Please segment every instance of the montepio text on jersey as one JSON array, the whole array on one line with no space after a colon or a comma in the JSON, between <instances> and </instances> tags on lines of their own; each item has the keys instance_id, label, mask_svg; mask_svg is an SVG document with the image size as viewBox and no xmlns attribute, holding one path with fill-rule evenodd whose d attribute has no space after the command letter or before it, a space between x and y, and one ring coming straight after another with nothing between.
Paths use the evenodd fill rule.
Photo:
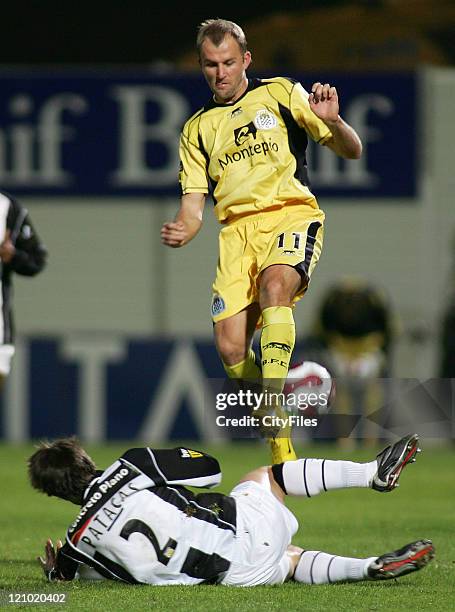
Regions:
<instances>
[{"instance_id":1,"label":"montepio text on jersey","mask_svg":"<svg viewBox=\"0 0 455 612\"><path fill-rule=\"evenodd\" d=\"M279 148L278 144L269 138L269 142L264 141L260 143L251 144L248 146L240 149L231 154L227 153L224 155L224 159L218 159L222 171L228 164L232 164L240 161L244 159L253 157L259 155L267 156L271 151L278 152Z\"/></svg>"}]
</instances>

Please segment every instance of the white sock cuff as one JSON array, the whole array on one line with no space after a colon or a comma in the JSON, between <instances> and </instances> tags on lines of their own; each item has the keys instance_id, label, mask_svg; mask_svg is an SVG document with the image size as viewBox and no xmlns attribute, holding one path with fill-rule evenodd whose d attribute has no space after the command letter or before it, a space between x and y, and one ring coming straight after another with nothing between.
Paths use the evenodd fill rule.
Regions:
<instances>
[{"instance_id":1,"label":"white sock cuff","mask_svg":"<svg viewBox=\"0 0 455 612\"><path fill-rule=\"evenodd\" d=\"M346 488L359 487L369 487L369 481L367 472L366 467L367 464L358 463L346 461L343 466L344 485Z\"/></svg>"},{"instance_id":2,"label":"white sock cuff","mask_svg":"<svg viewBox=\"0 0 455 612\"><path fill-rule=\"evenodd\" d=\"M375 556L377 557L370 557L366 559L365 560L365 564L363 570L363 575L365 579L368 579L369 578L368 573L368 569L372 562L376 560L379 557Z\"/></svg>"}]
</instances>

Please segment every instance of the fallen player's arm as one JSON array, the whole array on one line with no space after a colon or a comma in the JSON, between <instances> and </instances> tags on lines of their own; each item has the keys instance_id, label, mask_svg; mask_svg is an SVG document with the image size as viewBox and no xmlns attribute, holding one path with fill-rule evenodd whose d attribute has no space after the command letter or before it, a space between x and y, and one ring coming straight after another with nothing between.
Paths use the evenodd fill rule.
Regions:
<instances>
[{"instance_id":1,"label":"fallen player's arm","mask_svg":"<svg viewBox=\"0 0 455 612\"><path fill-rule=\"evenodd\" d=\"M38 561L43 571L46 578L49 582L60 581L66 581L73 580L76 575L79 563L68 557L66 553L67 544L63 545L61 541L57 540L55 549L51 539L48 539L45 546L45 553L44 557L39 556Z\"/></svg>"}]
</instances>

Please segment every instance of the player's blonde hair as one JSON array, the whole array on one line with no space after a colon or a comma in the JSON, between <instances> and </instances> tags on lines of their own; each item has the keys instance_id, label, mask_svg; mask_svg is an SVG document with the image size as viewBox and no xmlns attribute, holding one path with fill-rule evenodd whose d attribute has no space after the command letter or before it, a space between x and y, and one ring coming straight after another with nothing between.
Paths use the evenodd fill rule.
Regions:
<instances>
[{"instance_id":1,"label":"player's blonde hair","mask_svg":"<svg viewBox=\"0 0 455 612\"><path fill-rule=\"evenodd\" d=\"M209 19L204 21L199 25L196 43L199 56L201 52L201 47L204 39L208 38L215 46L219 46L227 35L232 36L237 42L243 55L247 50L247 42L245 34L241 27L234 22L222 19Z\"/></svg>"}]
</instances>

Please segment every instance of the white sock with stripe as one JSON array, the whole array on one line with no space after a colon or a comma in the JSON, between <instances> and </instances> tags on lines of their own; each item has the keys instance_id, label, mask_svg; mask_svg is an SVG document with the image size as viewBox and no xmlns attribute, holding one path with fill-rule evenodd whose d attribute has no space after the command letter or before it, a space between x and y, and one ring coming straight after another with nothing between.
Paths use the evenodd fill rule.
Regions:
<instances>
[{"instance_id":1,"label":"white sock with stripe","mask_svg":"<svg viewBox=\"0 0 455 612\"><path fill-rule=\"evenodd\" d=\"M304 551L295 570L294 576L294 580L301 583L310 584L327 584L342 581L357 581L364 580L368 578L367 570L372 561L378 557L372 557L365 559L361 559L337 556L319 551Z\"/></svg>"},{"instance_id":2,"label":"white sock with stripe","mask_svg":"<svg viewBox=\"0 0 455 612\"><path fill-rule=\"evenodd\" d=\"M286 493L290 495L311 497L325 491L344 488L359 487L370 488L372 479L377 470L377 460L366 463L358 463L347 461L340 461L316 459L300 459L295 461L289 461L282 464L282 481ZM279 480L273 466L275 477Z\"/></svg>"}]
</instances>

